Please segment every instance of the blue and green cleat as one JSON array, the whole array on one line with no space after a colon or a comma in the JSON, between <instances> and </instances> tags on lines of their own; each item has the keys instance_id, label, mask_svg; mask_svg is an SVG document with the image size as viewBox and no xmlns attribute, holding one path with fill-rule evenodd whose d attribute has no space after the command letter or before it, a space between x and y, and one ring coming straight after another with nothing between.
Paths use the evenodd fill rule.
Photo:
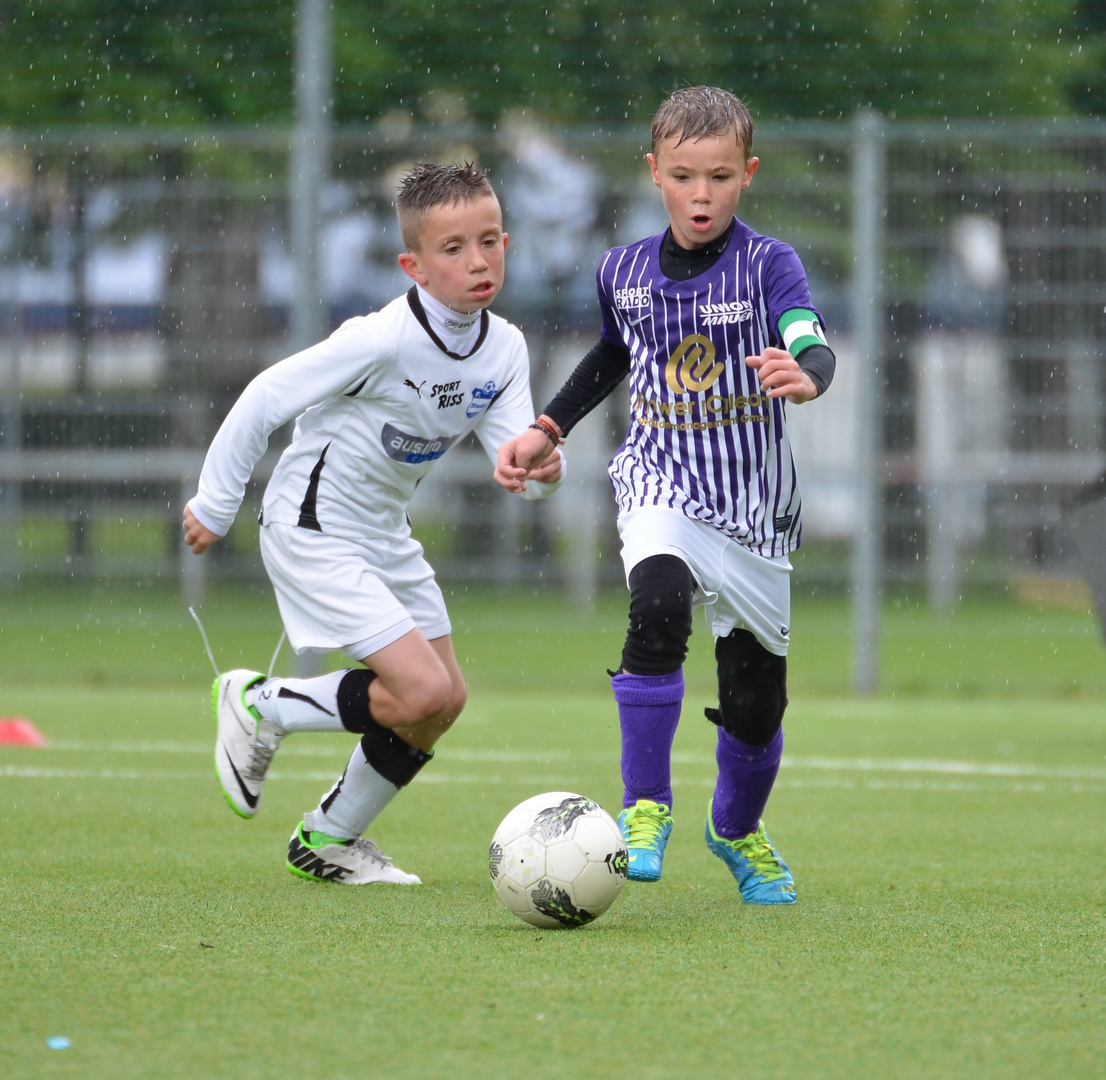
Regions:
<instances>
[{"instance_id":1,"label":"blue and green cleat","mask_svg":"<svg viewBox=\"0 0 1106 1080\"><path fill-rule=\"evenodd\" d=\"M711 800L706 821L706 841L710 850L725 863L737 881L742 898L745 903L766 905L795 903L797 899L794 883L790 870L772 844L761 820L755 832L743 838L731 839L718 837L713 824Z\"/></svg>"},{"instance_id":2,"label":"blue and green cleat","mask_svg":"<svg viewBox=\"0 0 1106 1080\"><path fill-rule=\"evenodd\" d=\"M628 850L628 876L631 880L651 882L660 880L665 849L673 826L670 806L647 799L638 799L634 806L625 809L619 814L618 823Z\"/></svg>"}]
</instances>

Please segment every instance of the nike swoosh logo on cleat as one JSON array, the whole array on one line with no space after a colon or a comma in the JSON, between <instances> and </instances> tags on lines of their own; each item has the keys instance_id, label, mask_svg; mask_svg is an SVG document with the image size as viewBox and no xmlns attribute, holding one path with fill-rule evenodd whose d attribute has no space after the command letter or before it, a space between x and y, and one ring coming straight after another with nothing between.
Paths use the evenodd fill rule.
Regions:
<instances>
[{"instance_id":1,"label":"nike swoosh logo on cleat","mask_svg":"<svg viewBox=\"0 0 1106 1080\"><path fill-rule=\"evenodd\" d=\"M229 755L227 754L227 760L239 786L244 800L251 809L255 809L259 801L259 797L250 793ZM224 754L226 754L225 747Z\"/></svg>"}]
</instances>

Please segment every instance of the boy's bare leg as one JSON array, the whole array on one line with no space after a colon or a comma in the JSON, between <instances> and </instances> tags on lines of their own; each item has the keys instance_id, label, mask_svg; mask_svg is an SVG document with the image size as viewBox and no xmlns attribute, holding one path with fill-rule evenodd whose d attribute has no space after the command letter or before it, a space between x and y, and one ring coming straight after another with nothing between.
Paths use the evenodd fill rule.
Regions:
<instances>
[{"instance_id":1,"label":"boy's bare leg","mask_svg":"<svg viewBox=\"0 0 1106 1080\"><path fill-rule=\"evenodd\" d=\"M417 629L363 659L373 674L361 673L368 678L365 703L357 708L348 696L340 708L351 729L364 731L360 744L353 751L343 775L315 809L305 816L304 829L338 839L360 837L429 759L434 745L456 718L465 704L466 691L448 635L429 642ZM312 841L293 837L292 844L307 847ZM355 714L364 708L360 721Z\"/></svg>"},{"instance_id":2,"label":"boy's bare leg","mask_svg":"<svg viewBox=\"0 0 1106 1080\"><path fill-rule=\"evenodd\" d=\"M378 676L368 686L369 710L372 718L383 727L390 728L408 744L424 751L432 749L461 712L467 699L467 690L456 660L450 635L428 641L417 628L380 650L364 658L362 662Z\"/></svg>"},{"instance_id":3,"label":"boy's bare leg","mask_svg":"<svg viewBox=\"0 0 1106 1080\"><path fill-rule=\"evenodd\" d=\"M463 709L468 694L448 635L430 641L416 629L363 659L366 668L340 670L310 679L266 679L257 672L233 672L249 682L237 692L242 700L242 715L274 732L274 744L290 733L308 731L349 731L363 734L340 778L294 833L289 843L288 867L296 874L318 880L344 881L353 884L375 881L413 882L419 879L396 869L374 846L358 839L431 757L432 749Z\"/></svg>"}]
</instances>

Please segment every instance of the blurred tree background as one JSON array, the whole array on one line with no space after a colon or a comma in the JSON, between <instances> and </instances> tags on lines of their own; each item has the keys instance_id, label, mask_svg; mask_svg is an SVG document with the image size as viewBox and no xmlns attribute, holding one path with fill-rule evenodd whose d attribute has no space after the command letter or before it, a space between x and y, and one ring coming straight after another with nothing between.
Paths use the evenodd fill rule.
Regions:
<instances>
[{"instance_id":1,"label":"blurred tree background","mask_svg":"<svg viewBox=\"0 0 1106 1080\"><path fill-rule=\"evenodd\" d=\"M840 118L868 105L891 117L999 119L1101 115L1106 111L1106 4L1101 0L760 0L756 4L703 0L637 0L489 0L473 6L456 0L334 0L334 121L343 126L393 119L494 122L509 111L552 123L606 126L647 122L664 93L682 83L724 84L745 98L758 118ZM287 125L292 119L293 0L25 0L0 0L0 125L37 129L78 126L176 128L202 124Z\"/></svg>"}]
</instances>

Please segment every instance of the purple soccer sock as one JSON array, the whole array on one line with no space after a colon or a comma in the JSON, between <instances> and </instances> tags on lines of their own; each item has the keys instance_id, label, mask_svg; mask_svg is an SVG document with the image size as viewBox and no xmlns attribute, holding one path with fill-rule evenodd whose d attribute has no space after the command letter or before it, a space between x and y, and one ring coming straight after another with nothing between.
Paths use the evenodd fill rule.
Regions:
<instances>
[{"instance_id":1,"label":"purple soccer sock","mask_svg":"<svg viewBox=\"0 0 1106 1080\"><path fill-rule=\"evenodd\" d=\"M619 712L622 742L621 768L624 785L624 807L633 806L638 799L649 799L672 807L671 775L671 750L675 732L679 721L684 691L682 668L672 673L662 676L626 674L613 675L612 685Z\"/></svg>"},{"instance_id":2,"label":"purple soccer sock","mask_svg":"<svg viewBox=\"0 0 1106 1080\"><path fill-rule=\"evenodd\" d=\"M778 773L784 741L782 727L770 742L762 746L749 746L719 727L716 753L718 775L712 803L712 819L717 835L728 839L744 837L756 831Z\"/></svg>"}]
</instances>

